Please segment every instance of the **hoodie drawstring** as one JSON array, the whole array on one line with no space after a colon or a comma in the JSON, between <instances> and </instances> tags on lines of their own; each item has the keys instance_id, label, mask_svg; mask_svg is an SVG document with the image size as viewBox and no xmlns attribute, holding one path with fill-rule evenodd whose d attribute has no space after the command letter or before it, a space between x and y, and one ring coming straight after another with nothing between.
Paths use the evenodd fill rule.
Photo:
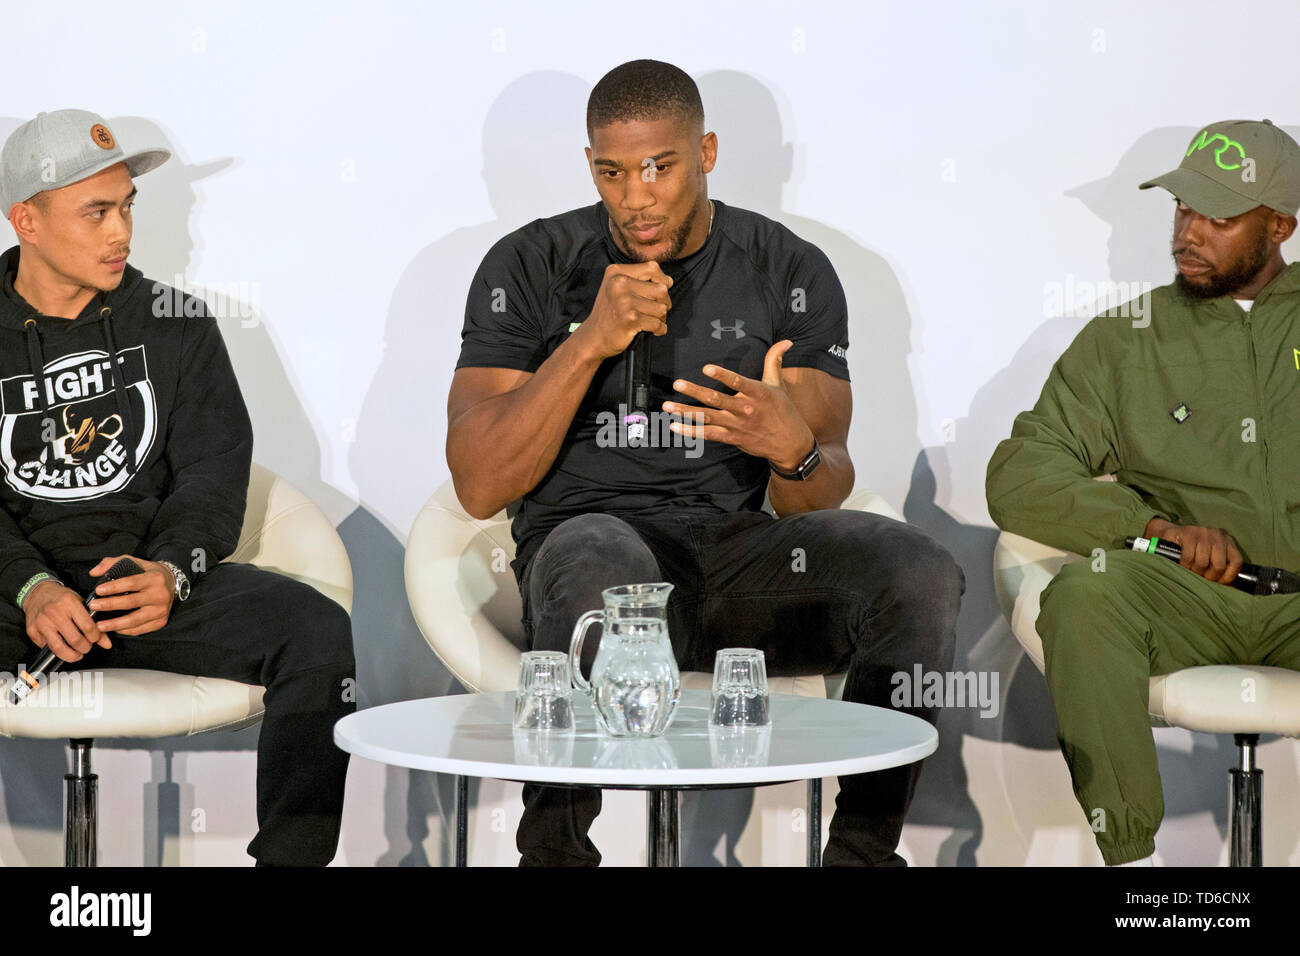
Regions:
<instances>
[{"instance_id":1,"label":"hoodie drawstring","mask_svg":"<svg viewBox=\"0 0 1300 956\"><path fill-rule=\"evenodd\" d=\"M111 308L103 307L99 311L104 339L110 362L110 372L116 404L124 424L123 437L128 456L126 465L129 473L133 475L137 469L135 442L135 422L129 395L126 390L110 325ZM52 421L46 391L45 361L39 332L35 318L27 318L24 325L29 364L36 384L37 399L42 413L42 434L47 430L46 421ZM48 444L48 456L47 467L52 471L57 460L57 438L52 438Z\"/></svg>"},{"instance_id":2,"label":"hoodie drawstring","mask_svg":"<svg viewBox=\"0 0 1300 956\"><path fill-rule=\"evenodd\" d=\"M102 320L102 330L110 361L110 369L116 401L125 426L124 435L128 455L127 466L129 474L134 474L137 467L135 445L136 428L130 398L125 389L122 371L119 367L118 356L112 335L110 322L112 313L111 307L105 306L100 309L100 316Z\"/></svg>"},{"instance_id":3,"label":"hoodie drawstring","mask_svg":"<svg viewBox=\"0 0 1300 956\"><path fill-rule=\"evenodd\" d=\"M44 371L45 362L36 320L28 317L24 323L25 335L29 364L36 384L37 400L42 413L41 433L53 434L54 430L48 423L52 422L46 396ZM49 455L47 464L52 474L56 459L56 438L52 437L48 443Z\"/></svg>"}]
</instances>

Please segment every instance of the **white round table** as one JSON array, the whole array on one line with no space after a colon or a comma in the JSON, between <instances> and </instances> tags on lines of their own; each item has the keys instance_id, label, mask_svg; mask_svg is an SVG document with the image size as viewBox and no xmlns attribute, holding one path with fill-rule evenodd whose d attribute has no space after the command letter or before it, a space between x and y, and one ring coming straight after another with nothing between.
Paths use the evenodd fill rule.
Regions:
<instances>
[{"instance_id":1,"label":"white round table","mask_svg":"<svg viewBox=\"0 0 1300 956\"><path fill-rule=\"evenodd\" d=\"M820 778L880 770L919 761L937 749L936 729L917 717L879 707L791 695L772 695L770 727L735 730L708 727L709 692L684 690L673 722L663 737L643 739L613 738L598 731L588 698L574 691L575 728L571 733L514 731L513 726L514 693L464 694L393 703L355 712L336 723L333 738L342 750L386 764L457 775L457 865L465 865L468 776L611 789L647 789L650 865L676 865L678 858L678 790L774 784L803 779L810 780L809 863L815 866L820 847Z\"/></svg>"}]
</instances>

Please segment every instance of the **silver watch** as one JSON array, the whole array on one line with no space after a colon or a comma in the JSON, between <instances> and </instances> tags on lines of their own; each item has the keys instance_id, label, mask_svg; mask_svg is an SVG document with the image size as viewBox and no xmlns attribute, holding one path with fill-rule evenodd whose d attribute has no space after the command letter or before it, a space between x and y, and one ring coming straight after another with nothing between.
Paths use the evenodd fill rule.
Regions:
<instances>
[{"instance_id":1,"label":"silver watch","mask_svg":"<svg viewBox=\"0 0 1300 956\"><path fill-rule=\"evenodd\" d=\"M160 561L159 563L170 571L174 577L175 583L174 591L177 601L184 602L189 597L191 589L189 579L179 567L167 561Z\"/></svg>"}]
</instances>

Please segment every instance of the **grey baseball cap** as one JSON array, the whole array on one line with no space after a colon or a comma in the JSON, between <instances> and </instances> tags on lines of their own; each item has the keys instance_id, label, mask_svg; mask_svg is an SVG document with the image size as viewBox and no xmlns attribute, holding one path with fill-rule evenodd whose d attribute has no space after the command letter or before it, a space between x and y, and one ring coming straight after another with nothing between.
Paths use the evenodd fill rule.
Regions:
<instances>
[{"instance_id":1,"label":"grey baseball cap","mask_svg":"<svg viewBox=\"0 0 1300 956\"><path fill-rule=\"evenodd\" d=\"M159 166L171 156L166 148L152 148L126 153L103 117L87 111L67 109L40 113L35 118L21 125L9 136L0 152L0 211L6 218L14 203L24 202L42 191L58 189L80 181L118 163L125 163L130 175L134 178Z\"/></svg>"},{"instance_id":2,"label":"grey baseball cap","mask_svg":"<svg viewBox=\"0 0 1300 956\"><path fill-rule=\"evenodd\" d=\"M1201 215L1213 218L1232 218L1263 205L1287 215L1295 215L1300 206L1300 145L1285 132L1266 119L1262 121L1234 120L1209 124L1193 138L1178 168L1141 184L1139 189L1161 186Z\"/></svg>"}]
</instances>

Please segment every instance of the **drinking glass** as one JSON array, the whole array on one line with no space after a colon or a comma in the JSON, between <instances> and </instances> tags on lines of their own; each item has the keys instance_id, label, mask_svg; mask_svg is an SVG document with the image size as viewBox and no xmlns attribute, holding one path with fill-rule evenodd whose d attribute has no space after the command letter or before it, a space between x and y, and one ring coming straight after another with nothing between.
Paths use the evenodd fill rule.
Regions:
<instances>
[{"instance_id":1,"label":"drinking glass","mask_svg":"<svg viewBox=\"0 0 1300 956\"><path fill-rule=\"evenodd\" d=\"M572 731L573 725L572 690L568 654L556 651L531 651L523 654L521 658L515 703L514 728L522 730L553 731Z\"/></svg>"},{"instance_id":2,"label":"drinking glass","mask_svg":"<svg viewBox=\"0 0 1300 956\"><path fill-rule=\"evenodd\" d=\"M756 727L769 725L770 720L769 708L770 704L764 657L762 650L747 648L726 648L718 651L715 660L709 722L712 726L735 727Z\"/></svg>"}]
</instances>

